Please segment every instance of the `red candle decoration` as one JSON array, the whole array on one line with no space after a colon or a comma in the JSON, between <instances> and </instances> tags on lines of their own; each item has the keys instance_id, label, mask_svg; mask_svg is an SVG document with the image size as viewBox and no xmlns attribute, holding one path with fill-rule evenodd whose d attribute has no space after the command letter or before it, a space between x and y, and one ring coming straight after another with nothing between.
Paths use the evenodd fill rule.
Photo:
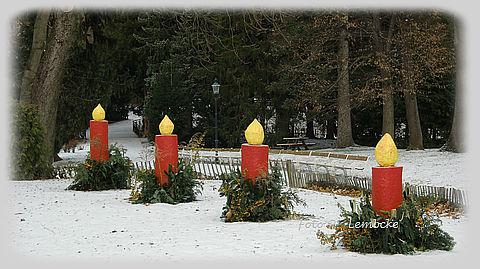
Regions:
<instances>
[{"instance_id":1,"label":"red candle decoration","mask_svg":"<svg viewBox=\"0 0 480 269\"><path fill-rule=\"evenodd\" d=\"M402 167L372 167L372 204L373 208L377 211L389 211L397 208L401 205L403 200L402 189Z\"/></svg>"},{"instance_id":2,"label":"red candle decoration","mask_svg":"<svg viewBox=\"0 0 480 269\"><path fill-rule=\"evenodd\" d=\"M168 185L168 177L166 173L168 173L169 166L171 165L173 171L177 171L178 161L178 139L177 135L172 134L174 126L170 119L166 115L159 125L161 135L156 135L155 140L155 173L158 183L162 185Z\"/></svg>"},{"instance_id":3,"label":"red candle decoration","mask_svg":"<svg viewBox=\"0 0 480 269\"><path fill-rule=\"evenodd\" d=\"M269 149L268 145L256 145L242 144L241 149L241 156L242 160L241 165L241 170L244 175L246 179L252 180L254 184L257 177L265 177L268 173L268 157Z\"/></svg>"},{"instance_id":4,"label":"red candle decoration","mask_svg":"<svg viewBox=\"0 0 480 269\"><path fill-rule=\"evenodd\" d=\"M245 132L245 136L248 143L241 146L241 169L242 173L247 180L251 180L255 184L256 179L260 177L264 177L268 175L268 157L269 149L268 145L262 145L264 139L264 135L263 128L259 122L255 119L248 127Z\"/></svg>"},{"instance_id":5,"label":"red candle decoration","mask_svg":"<svg viewBox=\"0 0 480 269\"><path fill-rule=\"evenodd\" d=\"M403 200L402 179L402 167L398 167L394 166L398 159L397 149L393 140L387 132L378 143L375 150L375 156L380 167L372 167L372 206L376 212L385 211L389 211L397 208L401 205Z\"/></svg>"},{"instance_id":6,"label":"red candle decoration","mask_svg":"<svg viewBox=\"0 0 480 269\"><path fill-rule=\"evenodd\" d=\"M99 103L96 108L93 110L92 115L94 120L90 120L90 159L98 161L106 161L109 159L108 138L108 121L104 120L105 116L105 112Z\"/></svg>"}]
</instances>

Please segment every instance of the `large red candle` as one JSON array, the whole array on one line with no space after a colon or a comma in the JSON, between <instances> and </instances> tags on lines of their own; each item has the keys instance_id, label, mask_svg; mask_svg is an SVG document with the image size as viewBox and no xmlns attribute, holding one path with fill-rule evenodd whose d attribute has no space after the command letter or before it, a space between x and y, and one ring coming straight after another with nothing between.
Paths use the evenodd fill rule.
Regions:
<instances>
[{"instance_id":1,"label":"large red candle","mask_svg":"<svg viewBox=\"0 0 480 269\"><path fill-rule=\"evenodd\" d=\"M401 205L403 200L402 181L402 167L372 167L372 206L376 212L385 211L389 211L397 208Z\"/></svg>"},{"instance_id":2,"label":"large red candle","mask_svg":"<svg viewBox=\"0 0 480 269\"><path fill-rule=\"evenodd\" d=\"M268 174L268 157L269 147L266 145L262 145L264 138L264 133L262 125L255 119L250 124L245 131L245 137L248 144L243 144L241 147L241 171L245 178L245 179L250 180L255 184L256 179L260 177L266 177Z\"/></svg>"},{"instance_id":3,"label":"large red candle","mask_svg":"<svg viewBox=\"0 0 480 269\"><path fill-rule=\"evenodd\" d=\"M375 147L375 158L380 167L372 167L372 206L377 213L383 216L386 216L379 211L390 211L401 206L403 198L402 183L402 167L396 167L395 164L398 160L398 152L392 137L389 133L385 133Z\"/></svg>"},{"instance_id":4,"label":"large red candle","mask_svg":"<svg viewBox=\"0 0 480 269\"><path fill-rule=\"evenodd\" d=\"M251 180L255 183L255 180L260 177L266 177L268 173L268 157L269 149L268 145L256 145L242 144L241 149L241 170L246 179Z\"/></svg>"},{"instance_id":5,"label":"large red candle","mask_svg":"<svg viewBox=\"0 0 480 269\"><path fill-rule=\"evenodd\" d=\"M91 160L102 161L106 161L109 159L108 140L108 121L104 120L90 120L90 156Z\"/></svg>"},{"instance_id":6,"label":"large red candle","mask_svg":"<svg viewBox=\"0 0 480 269\"><path fill-rule=\"evenodd\" d=\"M178 160L178 140L177 135L156 135L155 140L155 172L157 180L159 184L164 185L168 184L168 177L166 174L171 164L173 171L177 172Z\"/></svg>"}]
</instances>

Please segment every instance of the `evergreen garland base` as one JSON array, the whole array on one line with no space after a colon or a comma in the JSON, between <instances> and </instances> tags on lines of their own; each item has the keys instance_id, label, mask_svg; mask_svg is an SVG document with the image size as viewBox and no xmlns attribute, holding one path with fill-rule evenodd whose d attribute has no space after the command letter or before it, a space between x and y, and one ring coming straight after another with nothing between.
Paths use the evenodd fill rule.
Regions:
<instances>
[{"instance_id":1,"label":"evergreen garland base","mask_svg":"<svg viewBox=\"0 0 480 269\"><path fill-rule=\"evenodd\" d=\"M221 196L227 197L226 205L224 206L221 218L228 222L239 222L243 221L262 222L273 220L277 220L286 219L293 215L293 203L298 204L304 204L302 200L295 193L290 190L286 191L282 191L282 182L281 175L278 169L274 169L273 173L264 178L258 178L254 186L251 180L246 180L240 172L236 172L226 176L219 190Z\"/></svg>"},{"instance_id":2,"label":"evergreen garland base","mask_svg":"<svg viewBox=\"0 0 480 269\"><path fill-rule=\"evenodd\" d=\"M168 185L162 186L157 182L155 175L155 170L140 170L135 173L135 182L131 192L130 201L135 204L140 203L148 204L149 203L165 203L174 204L191 202L196 200L196 196L200 194L203 189L202 183L197 180L197 176L191 165L185 165L181 160L178 165L178 171L174 173L170 165L168 174Z\"/></svg>"},{"instance_id":3,"label":"evergreen garland base","mask_svg":"<svg viewBox=\"0 0 480 269\"><path fill-rule=\"evenodd\" d=\"M424 197L415 197L409 193L408 188L404 191L404 199L402 204L398 209L387 212L380 212L386 216L386 218L379 216L371 206L370 197L366 195L362 197L359 204L354 200L350 200L350 212L340 206L342 219L335 225L327 227L334 229L336 233L328 235L320 231L317 232L317 236L321 241L322 244L331 244L333 250L340 244L350 251L364 253L403 254L412 254L417 251L438 250L450 250L455 246L454 238L440 228L441 221L436 213L432 212L430 204L432 200Z\"/></svg>"},{"instance_id":4,"label":"evergreen garland base","mask_svg":"<svg viewBox=\"0 0 480 269\"><path fill-rule=\"evenodd\" d=\"M68 190L89 191L97 191L113 189L126 189L130 188L130 181L132 173L132 163L129 158L124 156L126 151L125 149L112 145L109 147L109 160L102 162L93 160L92 161L88 155L84 163L78 165L75 170L75 178L73 183L67 188Z\"/></svg>"}]
</instances>

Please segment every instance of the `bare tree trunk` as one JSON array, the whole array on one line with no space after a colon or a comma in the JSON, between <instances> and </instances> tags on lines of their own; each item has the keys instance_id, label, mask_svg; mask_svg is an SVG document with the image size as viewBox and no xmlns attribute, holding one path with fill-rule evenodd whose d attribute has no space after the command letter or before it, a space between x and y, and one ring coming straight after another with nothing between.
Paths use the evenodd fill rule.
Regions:
<instances>
[{"instance_id":1,"label":"bare tree trunk","mask_svg":"<svg viewBox=\"0 0 480 269\"><path fill-rule=\"evenodd\" d=\"M74 46L75 42L78 38L80 27L80 14L75 12L70 12L56 11L54 23L48 37L46 49L35 80L35 83L32 88L32 94L33 100L38 106L41 121L45 128L46 132L45 136L47 149L45 157L50 163L54 158L54 149L55 131L58 97L61 91L62 82L66 65L70 54L70 49Z\"/></svg>"},{"instance_id":2,"label":"bare tree trunk","mask_svg":"<svg viewBox=\"0 0 480 269\"><path fill-rule=\"evenodd\" d=\"M409 144L407 148L409 150L423 150L423 138L418 108L415 84L412 77L416 74L412 74L412 63L413 59L409 53L404 53L404 64L403 66L405 75L403 79L405 87L404 95L405 99L406 113L407 122L409 133Z\"/></svg>"},{"instance_id":3,"label":"bare tree trunk","mask_svg":"<svg viewBox=\"0 0 480 269\"><path fill-rule=\"evenodd\" d=\"M383 36L383 32L381 28L380 18L378 13L373 13L372 16L374 31L373 39L375 44L377 60L383 87L382 94L383 107L382 134L389 133L393 138L395 134L394 131L394 94L389 65L387 62L387 56L390 52L390 50L393 32L395 25L395 15L391 15L389 29L386 37Z\"/></svg>"},{"instance_id":4,"label":"bare tree trunk","mask_svg":"<svg viewBox=\"0 0 480 269\"><path fill-rule=\"evenodd\" d=\"M40 10L36 16L33 34L32 45L29 56L29 58L24 71L21 83L20 94L20 102L31 103L32 91L32 85L37 73L38 69L46 43L47 39L47 28L50 15L50 10Z\"/></svg>"},{"instance_id":5,"label":"bare tree trunk","mask_svg":"<svg viewBox=\"0 0 480 269\"><path fill-rule=\"evenodd\" d=\"M308 120L306 124L306 137L313 139L316 138L315 135L314 128L314 124L313 120Z\"/></svg>"},{"instance_id":6,"label":"bare tree trunk","mask_svg":"<svg viewBox=\"0 0 480 269\"><path fill-rule=\"evenodd\" d=\"M275 143L278 143L284 137L285 137L289 136L290 130L290 116L288 112L281 108L277 108L276 110L276 114L275 133L276 131Z\"/></svg>"},{"instance_id":7,"label":"bare tree trunk","mask_svg":"<svg viewBox=\"0 0 480 269\"><path fill-rule=\"evenodd\" d=\"M349 90L349 48L347 36L347 27L346 22L348 22L348 15L344 15L344 22L340 30L339 37L338 66L338 99L337 101L338 119L337 136L336 147L339 148L351 146L354 144L352 135L351 120L350 95Z\"/></svg>"},{"instance_id":8,"label":"bare tree trunk","mask_svg":"<svg viewBox=\"0 0 480 269\"><path fill-rule=\"evenodd\" d=\"M465 152L465 148L461 134L462 134L462 127L461 123L462 113L461 103L460 99L462 98L461 90L458 88L456 88L455 105L454 113L451 130L447 142L442 146L441 150L446 151L456 152L458 153ZM458 77L456 83L460 83Z\"/></svg>"},{"instance_id":9,"label":"bare tree trunk","mask_svg":"<svg viewBox=\"0 0 480 269\"><path fill-rule=\"evenodd\" d=\"M407 149L412 150L424 150L423 143L423 139L418 109L416 93L414 92L409 92L408 89L405 93L405 97L406 113L407 123L409 131L409 144Z\"/></svg>"},{"instance_id":10,"label":"bare tree trunk","mask_svg":"<svg viewBox=\"0 0 480 269\"><path fill-rule=\"evenodd\" d=\"M391 86L388 86L383 89L383 93L382 97L383 101L382 114L383 115L382 120L382 135L386 133L389 133L392 137L393 138L395 137L394 120L394 99L393 90Z\"/></svg>"},{"instance_id":11,"label":"bare tree trunk","mask_svg":"<svg viewBox=\"0 0 480 269\"><path fill-rule=\"evenodd\" d=\"M459 39L458 26L458 22L454 22L454 34L456 58L456 66L455 97L455 103L454 114L453 118L452 125L449 137L446 143L442 146L441 150L447 151L458 152L465 152L465 148L462 133L463 135L462 129L463 127L461 122L463 114L463 101L462 103L463 93L462 68L462 57Z\"/></svg>"},{"instance_id":12,"label":"bare tree trunk","mask_svg":"<svg viewBox=\"0 0 480 269\"><path fill-rule=\"evenodd\" d=\"M416 75L419 75L414 70L414 60L411 52L413 51L412 44L406 43L402 54L402 80L404 88L404 94L406 115L409 139L407 150L423 150L423 138L417 102L416 87ZM401 25L401 31L409 32L411 30L407 23L407 25Z\"/></svg>"},{"instance_id":13,"label":"bare tree trunk","mask_svg":"<svg viewBox=\"0 0 480 269\"><path fill-rule=\"evenodd\" d=\"M326 125L326 139L335 139L336 129L335 121L333 120L327 120Z\"/></svg>"},{"instance_id":14,"label":"bare tree trunk","mask_svg":"<svg viewBox=\"0 0 480 269\"><path fill-rule=\"evenodd\" d=\"M311 139L317 138L315 137L314 122L314 115L312 112L312 106L308 106L307 104L306 119L306 131L305 136Z\"/></svg>"}]
</instances>

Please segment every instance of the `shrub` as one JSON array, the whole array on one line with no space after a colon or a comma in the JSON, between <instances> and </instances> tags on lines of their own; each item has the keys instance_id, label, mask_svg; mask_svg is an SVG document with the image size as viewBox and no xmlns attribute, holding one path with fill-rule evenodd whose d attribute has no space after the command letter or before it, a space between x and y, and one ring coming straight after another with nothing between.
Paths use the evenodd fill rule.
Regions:
<instances>
[{"instance_id":1,"label":"shrub","mask_svg":"<svg viewBox=\"0 0 480 269\"><path fill-rule=\"evenodd\" d=\"M430 210L431 199L415 198L410 194L407 188L404 192L404 200L401 206L397 209L390 212L379 212L386 217L379 216L373 209L368 195L363 196L358 204L354 199L350 201L351 212L341 207L342 212L341 214L342 218L337 224L329 227L335 230L335 234L327 235L322 232L317 232L317 237L321 240L322 244L332 244L333 249L341 242L345 248L350 251L364 253L405 254L411 254L416 251L439 250L451 250L455 244L453 238L447 233L440 229L441 222L437 215ZM360 227L364 223L374 225L378 225L372 227L367 225ZM389 228L384 228L386 223L390 223ZM379 227L381 223L384 227Z\"/></svg>"},{"instance_id":2,"label":"shrub","mask_svg":"<svg viewBox=\"0 0 480 269\"><path fill-rule=\"evenodd\" d=\"M88 156L84 163L78 165L75 170L75 176L74 181L67 189L71 190L90 191L96 191L112 189L126 189L130 188L130 181L132 173L132 163L129 158L124 156L126 150L114 145L110 145L109 152L109 160L104 162L92 160Z\"/></svg>"},{"instance_id":3,"label":"shrub","mask_svg":"<svg viewBox=\"0 0 480 269\"><path fill-rule=\"evenodd\" d=\"M13 121L15 136L12 140L12 149L13 157L12 159L13 175L15 179L23 179L28 180L35 179L50 178L52 175L53 169L51 164L45 156L46 152L46 142L44 136L44 128L41 123L39 118L38 111L35 106L26 104L19 104L16 109Z\"/></svg>"},{"instance_id":4,"label":"shrub","mask_svg":"<svg viewBox=\"0 0 480 269\"><path fill-rule=\"evenodd\" d=\"M263 222L273 220L285 219L289 217L293 214L293 203L298 204L303 202L296 194L290 190L286 191L282 191L282 180L281 175L278 169L274 169L273 173L264 178L258 178L254 186L251 180L246 180L239 171L226 176L219 190L221 196L227 196L226 204L223 208L222 217L227 222L249 221L258 222Z\"/></svg>"},{"instance_id":5,"label":"shrub","mask_svg":"<svg viewBox=\"0 0 480 269\"><path fill-rule=\"evenodd\" d=\"M197 180L197 176L191 165L185 165L182 160L179 162L177 172L172 171L172 166L169 167L168 178L168 184L162 187L157 181L155 174L155 170L140 170L135 173L135 182L131 194L130 199L132 203L164 203L175 204L196 201L196 195L201 194L201 190L203 190L202 183Z\"/></svg>"}]
</instances>

